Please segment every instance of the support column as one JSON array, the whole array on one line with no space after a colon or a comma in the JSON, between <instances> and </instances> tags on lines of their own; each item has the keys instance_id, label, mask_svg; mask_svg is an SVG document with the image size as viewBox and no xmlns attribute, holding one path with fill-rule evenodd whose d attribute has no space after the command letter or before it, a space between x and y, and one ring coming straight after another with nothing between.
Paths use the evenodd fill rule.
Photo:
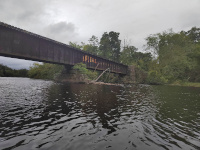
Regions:
<instances>
[{"instance_id":1,"label":"support column","mask_svg":"<svg viewBox=\"0 0 200 150\"><path fill-rule=\"evenodd\" d=\"M136 80L135 75L135 67L133 66L128 66L128 76L129 76L131 81L135 83Z\"/></svg>"},{"instance_id":2,"label":"support column","mask_svg":"<svg viewBox=\"0 0 200 150\"><path fill-rule=\"evenodd\" d=\"M66 73L70 73L70 71L71 71L73 66L71 65L65 65L65 71Z\"/></svg>"}]
</instances>

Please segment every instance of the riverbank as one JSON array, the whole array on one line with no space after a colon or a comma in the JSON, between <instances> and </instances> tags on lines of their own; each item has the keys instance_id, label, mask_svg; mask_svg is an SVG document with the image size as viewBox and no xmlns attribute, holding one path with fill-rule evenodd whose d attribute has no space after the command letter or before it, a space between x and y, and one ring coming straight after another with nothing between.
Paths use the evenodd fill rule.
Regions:
<instances>
[{"instance_id":1,"label":"riverbank","mask_svg":"<svg viewBox=\"0 0 200 150\"><path fill-rule=\"evenodd\" d=\"M92 80L81 80L83 81L79 80L65 79L63 80L53 80L53 81L61 83L65 83L63 84L68 83L73 83L84 84L88 84L103 85L111 85L118 86L122 86L125 84L113 83L100 82L96 82Z\"/></svg>"},{"instance_id":2,"label":"riverbank","mask_svg":"<svg viewBox=\"0 0 200 150\"><path fill-rule=\"evenodd\" d=\"M179 86L192 87L200 87L200 83L188 82L182 82L178 81L176 82L175 82L171 84L168 85L173 86Z\"/></svg>"},{"instance_id":3,"label":"riverbank","mask_svg":"<svg viewBox=\"0 0 200 150\"><path fill-rule=\"evenodd\" d=\"M54 81L62 83L73 83L88 84L104 85L109 85L122 86L127 83L114 83L100 82L96 82L92 80L85 79L79 78L75 79L69 78L64 77L66 78L59 80L60 79L54 80L52 81ZM191 87L200 87L200 83L189 82L177 81L175 82L174 82L170 84L166 84L166 85L173 86ZM136 83L134 84L138 84L140 83ZM160 84L158 85L162 85L164 84ZM150 83L149 85L151 85Z\"/></svg>"},{"instance_id":4,"label":"riverbank","mask_svg":"<svg viewBox=\"0 0 200 150\"><path fill-rule=\"evenodd\" d=\"M102 85L110 85L119 86L123 86L123 84L114 83L110 83L100 82L91 81L87 84L91 84Z\"/></svg>"}]
</instances>

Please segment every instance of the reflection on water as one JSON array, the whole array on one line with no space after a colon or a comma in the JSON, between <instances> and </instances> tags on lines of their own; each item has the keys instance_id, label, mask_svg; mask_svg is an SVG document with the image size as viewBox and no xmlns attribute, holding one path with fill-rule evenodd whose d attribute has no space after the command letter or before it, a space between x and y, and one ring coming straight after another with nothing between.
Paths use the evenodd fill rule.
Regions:
<instances>
[{"instance_id":1,"label":"reflection on water","mask_svg":"<svg viewBox=\"0 0 200 150\"><path fill-rule=\"evenodd\" d=\"M163 86L150 86L144 85L119 87L119 86L94 85L78 84L60 84L49 81L17 78L0 78L0 149L14 149L18 150L37 149L63 150L70 149L74 150L91 149L111 149L115 150L130 149L153 149L200 149L200 88L177 87Z\"/></svg>"}]
</instances>

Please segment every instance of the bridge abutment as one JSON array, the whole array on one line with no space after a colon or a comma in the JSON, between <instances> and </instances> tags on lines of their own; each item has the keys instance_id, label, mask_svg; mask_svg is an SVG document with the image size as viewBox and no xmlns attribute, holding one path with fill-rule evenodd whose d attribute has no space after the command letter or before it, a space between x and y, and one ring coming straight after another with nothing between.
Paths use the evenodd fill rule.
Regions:
<instances>
[{"instance_id":1,"label":"bridge abutment","mask_svg":"<svg viewBox=\"0 0 200 150\"><path fill-rule=\"evenodd\" d=\"M65 73L69 74L72 69L73 66L69 65L65 65Z\"/></svg>"}]
</instances>

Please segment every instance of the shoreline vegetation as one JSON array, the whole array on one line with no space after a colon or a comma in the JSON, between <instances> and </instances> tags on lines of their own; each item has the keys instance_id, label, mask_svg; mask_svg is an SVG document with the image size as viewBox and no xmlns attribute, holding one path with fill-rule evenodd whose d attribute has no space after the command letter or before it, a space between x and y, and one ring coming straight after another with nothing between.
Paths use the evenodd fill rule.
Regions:
<instances>
[{"instance_id":1,"label":"shoreline vegetation","mask_svg":"<svg viewBox=\"0 0 200 150\"><path fill-rule=\"evenodd\" d=\"M182 82L178 81L180 82L175 82L171 84L167 84L173 86L178 86L191 87L200 87L200 83L186 82Z\"/></svg>"},{"instance_id":2,"label":"shoreline vegetation","mask_svg":"<svg viewBox=\"0 0 200 150\"><path fill-rule=\"evenodd\" d=\"M106 79L105 78L100 81L96 82L95 82L87 77L86 73L91 71L87 69L86 68L84 64L79 64L75 67L74 68L70 74L66 74L63 72L64 68L64 66L57 65L53 64L41 64L35 63L31 68L30 66L30 70L22 69L18 70L17 72L23 72L20 74L18 73L17 75L11 72L15 72L17 71L14 69L12 69L6 66L0 65L0 72L2 72L2 67L5 67L8 71L9 69L9 75L5 76L6 75L2 76L2 74L0 74L1 76L0 77L27 77L36 79L40 79L51 80L62 83L73 83L88 84L103 85L107 85L122 86L125 84L140 84L142 83L137 82L133 83L121 83L123 82L118 83L114 82L110 83L111 82L107 82L101 81ZM148 84L151 85L164 85L175 86L194 87L200 87L200 83L196 82L187 82L181 81L180 80L172 83L160 84ZM80 66L82 66L86 72L85 72L81 69L80 70ZM57 71L59 72L57 72L53 69L55 68L59 69ZM96 72L94 77L97 77L98 73ZM48 69L48 71L44 71L44 68ZM34 69L34 72L33 70L30 72L31 69ZM32 75L33 71L35 76ZM144 83L142 84L147 84L148 83ZM99 75L101 73L100 71Z\"/></svg>"},{"instance_id":3,"label":"shoreline vegetation","mask_svg":"<svg viewBox=\"0 0 200 150\"><path fill-rule=\"evenodd\" d=\"M100 79L100 83L113 84L122 84L126 83L137 84L162 85L168 85L200 87L200 28L194 27L187 31L173 32L172 29L159 33L150 35L145 39L146 43L144 46L143 53L139 51L136 47L130 44L129 39L121 40L118 38L120 33L112 31L110 32L104 32L100 39L94 35L89 39L87 44L85 43L78 44L69 41L69 45L74 47L106 58L130 66L134 66L134 73L130 73L126 76L122 77L116 74L110 73L105 73ZM41 79L46 79L67 82L82 82L89 83L98 77L101 72L89 70L87 69L85 64L81 63L74 65L69 73L64 66L60 65L43 63L44 64L35 63L29 70L23 69L20 71L13 70L0 64L0 76L15 76L13 75Z\"/></svg>"},{"instance_id":4,"label":"shoreline vegetation","mask_svg":"<svg viewBox=\"0 0 200 150\"><path fill-rule=\"evenodd\" d=\"M4 65L0 64L0 77L28 77L28 70L26 69L18 69L20 70L13 69Z\"/></svg>"}]
</instances>

